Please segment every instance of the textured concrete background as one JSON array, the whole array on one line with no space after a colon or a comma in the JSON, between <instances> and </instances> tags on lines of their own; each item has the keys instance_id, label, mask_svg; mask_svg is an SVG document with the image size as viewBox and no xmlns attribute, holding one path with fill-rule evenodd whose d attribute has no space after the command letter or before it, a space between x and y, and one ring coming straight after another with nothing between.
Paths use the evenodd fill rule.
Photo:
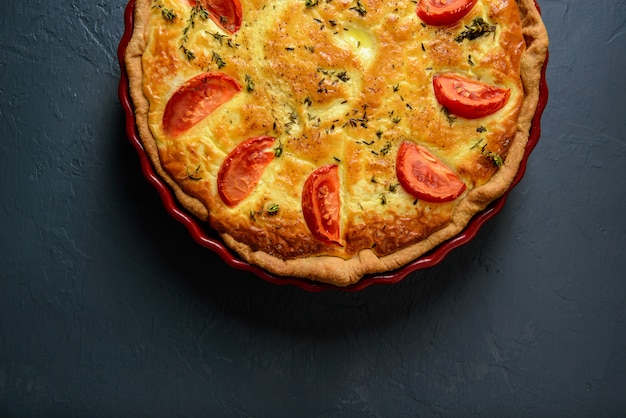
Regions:
<instances>
[{"instance_id":1,"label":"textured concrete background","mask_svg":"<svg viewBox=\"0 0 626 418\"><path fill-rule=\"evenodd\" d=\"M115 52L123 31L123 0L93 2L4 0L0 10L0 416L165 416L541 416L613 416L626 414L626 86L626 1L540 1L552 41L548 81L551 97L544 115L542 137L530 159L526 176L510 196L503 211L484 226L472 242L456 250L437 267L415 273L395 286L374 286L354 295L332 291L312 295L293 287L271 285L250 274L230 269L215 255L196 244L182 226L167 215L156 192L141 175L138 157L125 136L123 112L116 93L120 74Z\"/></svg>"}]
</instances>

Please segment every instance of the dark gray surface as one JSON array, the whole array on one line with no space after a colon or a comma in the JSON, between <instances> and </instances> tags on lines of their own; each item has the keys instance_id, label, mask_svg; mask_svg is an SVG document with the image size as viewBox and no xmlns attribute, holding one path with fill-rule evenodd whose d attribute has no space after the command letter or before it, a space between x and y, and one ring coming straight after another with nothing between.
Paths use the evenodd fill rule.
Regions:
<instances>
[{"instance_id":1,"label":"dark gray surface","mask_svg":"<svg viewBox=\"0 0 626 418\"><path fill-rule=\"evenodd\" d=\"M156 193L141 175L137 155L125 137L123 113L116 94L119 77L116 49L123 30L124 2L35 1L1 2L0 83L0 416L495 416L617 416L626 414L626 81L626 3L622 1L540 1L551 38L549 76L550 100L543 118L543 135L530 159L525 180L512 192L503 212L485 225L473 242L455 251L436 268L414 273L399 285L371 287L355 295L332 291L313 295L292 287L270 285L252 275L229 269L218 257L197 245L182 226L167 216Z\"/></svg>"}]
</instances>

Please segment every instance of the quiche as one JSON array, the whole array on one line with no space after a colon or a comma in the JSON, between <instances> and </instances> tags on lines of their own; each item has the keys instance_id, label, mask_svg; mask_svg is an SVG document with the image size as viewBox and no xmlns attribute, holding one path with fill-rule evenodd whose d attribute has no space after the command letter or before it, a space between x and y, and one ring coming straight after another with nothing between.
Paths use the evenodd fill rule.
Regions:
<instances>
[{"instance_id":1,"label":"quiche","mask_svg":"<svg viewBox=\"0 0 626 418\"><path fill-rule=\"evenodd\" d=\"M548 37L534 0L284 0L272 2L253 0L136 0L133 32L125 57L139 137L157 173L172 189L181 205L202 221L206 221L241 258L278 276L300 277L342 286L353 284L368 274L395 270L462 232L472 217L507 190L520 167L538 100L541 72L547 53Z\"/></svg>"}]
</instances>

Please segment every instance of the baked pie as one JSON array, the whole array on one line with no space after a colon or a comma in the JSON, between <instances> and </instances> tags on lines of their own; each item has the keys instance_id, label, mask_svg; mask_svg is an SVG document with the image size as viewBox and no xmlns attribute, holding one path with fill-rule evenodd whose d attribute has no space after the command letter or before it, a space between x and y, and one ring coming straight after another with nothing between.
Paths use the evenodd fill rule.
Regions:
<instances>
[{"instance_id":1,"label":"baked pie","mask_svg":"<svg viewBox=\"0 0 626 418\"><path fill-rule=\"evenodd\" d=\"M460 233L472 217L507 190L520 167L538 100L541 72L548 48L547 34L534 0L285 0L274 2L254 0L136 0L133 32L125 56L139 137L158 175L168 184L184 207L219 233L225 243L244 259L276 275L301 277L342 286L357 282L364 275L397 269Z\"/></svg>"}]
</instances>

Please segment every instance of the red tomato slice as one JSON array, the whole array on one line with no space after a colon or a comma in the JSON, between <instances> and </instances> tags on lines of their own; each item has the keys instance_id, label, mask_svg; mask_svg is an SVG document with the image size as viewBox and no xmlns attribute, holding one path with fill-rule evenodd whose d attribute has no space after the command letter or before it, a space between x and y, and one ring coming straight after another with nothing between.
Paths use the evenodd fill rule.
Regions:
<instances>
[{"instance_id":1,"label":"red tomato slice","mask_svg":"<svg viewBox=\"0 0 626 418\"><path fill-rule=\"evenodd\" d=\"M465 183L447 166L440 161L429 151L425 148L410 142L403 142L400 147L396 162L396 172L400 183L407 192L420 199L430 202L445 202L455 200L466 188Z\"/></svg>"},{"instance_id":2,"label":"red tomato slice","mask_svg":"<svg viewBox=\"0 0 626 418\"><path fill-rule=\"evenodd\" d=\"M483 83L469 78L454 74L443 74L433 77L433 85L436 97L440 104L447 108L450 112L458 116L470 119L480 118L494 113L502 108L507 102L510 96L510 90L505 88L498 87Z\"/></svg>"},{"instance_id":3,"label":"red tomato slice","mask_svg":"<svg viewBox=\"0 0 626 418\"><path fill-rule=\"evenodd\" d=\"M230 207L234 207L243 200L255 189L264 170L274 158L274 150L271 146L275 143L275 138L267 136L257 136L249 139L240 144L233 150L229 153L219 170L217 178L217 182L218 192L223 202Z\"/></svg>"},{"instance_id":4,"label":"red tomato slice","mask_svg":"<svg viewBox=\"0 0 626 418\"><path fill-rule=\"evenodd\" d=\"M319 168L312 173L305 182L303 190L302 201L303 214L307 225L314 236L319 240L327 244L334 245L343 246L340 237L339 221L340 209L339 182L338 169L338 165L327 165Z\"/></svg>"},{"instance_id":5,"label":"red tomato slice","mask_svg":"<svg viewBox=\"0 0 626 418\"><path fill-rule=\"evenodd\" d=\"M205 118L218 107L232 98L242 88L235 80L223 73L203 73L188 80L170 98L165 108L163 118L163 127L166 134L173 136L177 136L186 131Z\"/></svg>"},{"instance_id":6,"label":"red tomato slice","mask_svg":"<svg viewBox=\"0 0 626 418\"><path fill-rule=\"evenodd\" d=\"M236 32L240 29L242 21L242 8L240 0L188 0L189 4L193 6L200 5L206 9L209 13L209 15L214 22L226 31L232 34Z\"/></svg>"},{"instance_id":7,"label":"red tomato slice","mask_svg":"<svg viewBox=\"0 0 626 418\"><path fill-rule=\"evenodd\" d=\"M454 24L464 17L472 8L475 4L477 0L421 0L418 5L417 12L418 17L426 24L434 26L450 26Z\"/></svg>"}]
</instances>

